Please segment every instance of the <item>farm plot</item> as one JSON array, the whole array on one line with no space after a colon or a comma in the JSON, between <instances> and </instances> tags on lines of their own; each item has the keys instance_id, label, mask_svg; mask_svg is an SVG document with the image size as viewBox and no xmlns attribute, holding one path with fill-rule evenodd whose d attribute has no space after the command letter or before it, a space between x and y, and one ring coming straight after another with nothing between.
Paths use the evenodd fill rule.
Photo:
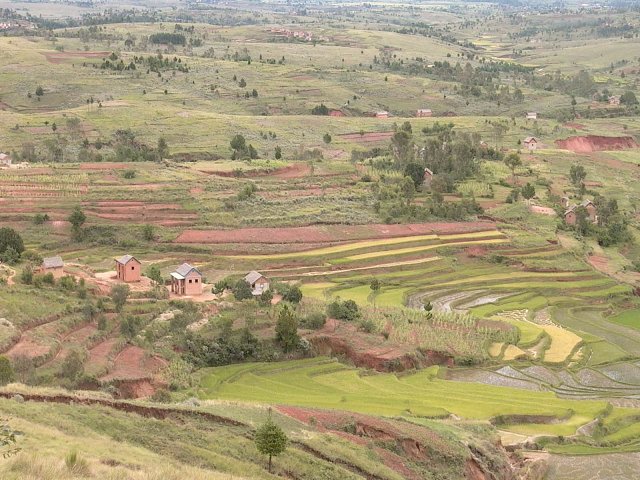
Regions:
<instances>
[{"instance_id":1,"label":"farm plot","mask_svg":"<svg viewBox=\"0 0 640 480\"><path fill-rule=\"evenodd\" d=\"M166 204L137 201L127 201L120 200L112 201L85 202L84 206L86 213L90 216L111 221L118 222L154 224L165 226L175 226L192 225L197 222L198 217L197 213L183 209L180 205L173 203Z\"/></svg>"},{"instance_id":2,"label":"farm plot","mask_svg":"<svg viewBox=\"0 0 640 480\"><path fill-rule=\"evenodd\" d=\"M216 398L234 400L244 400L347 410L391 416L441 416L451 414L470 419L489 419L498 415L531 415L560 419L558 423L535 425L533 429L548 434L571 434L580 426L597 416L605 407L605 402L571 402L557 398L550 392L526 391L510 388L442 380L435 377L435 370L431 369L400 377L390 374L362 375L356 370L327 359L317 358L308 360L271 364L249 364L207 369L201 372L200 383L194 392L201 398ZM518 425L518 430L527 432L528 425Z\"/></svg>"},{"instance_id":3,"label":"farm plot","mask_svg":"<svg viewBox=\"0 0 640 480\"><path fill-rule=\"evenodd\" d=\"M280 244L301 243L333 243L349 241L402 237L417 235L457 234L486 231L495 231L495 225L491 222L461 222L459 223L436 223L393 225L363 225L341 226L337 225L279 228L248 228L232 230L186 230L175 239L175 243L198 243L202 244L221 243L276 243Z\"/></svg>"}]
</instances>

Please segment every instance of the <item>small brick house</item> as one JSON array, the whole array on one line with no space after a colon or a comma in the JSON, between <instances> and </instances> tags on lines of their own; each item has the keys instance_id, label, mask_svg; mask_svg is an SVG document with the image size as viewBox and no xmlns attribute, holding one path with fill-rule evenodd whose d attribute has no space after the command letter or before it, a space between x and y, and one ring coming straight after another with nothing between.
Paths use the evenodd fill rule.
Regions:
<instances>
[{"instance_id":1,"label":"small brick house","mask_svg":"<svg viewBox=\"0 0 640 480\"><path fill-rule=\"evenodd\" d=\"M537 149L538 145L538 140L534 137L526 137L523 143L525 147L526 148L530 151L534 151Z\"/></svg>"},{"instance_id":2,"label":"small brick house","mask_svg":"<svg viewBox=\"0 0 640 480\"><path fill-rule=\"evenodd\" d=\"M182 263L175 271L171 273L171 292L178 295L198 295L202 294L203 290L202 274L199 270L187 263Z\"/></svg>"},{"instance_id":3,"label":"small brick house","mask_svg":"<svg viewBox=\"0 0 640 480\"><path fill-rule=\"evenodd\" d=\"M64 276L64 262L60 256L44 258L42 264L40 268L41 273L46 274L51 273L56 280Z\"/></svg>"},{"instance_id":4,"label":"small brick house","mask_svg":"<svg viewBox=\"0 0 640 480\"><path fill-rule=\"evenodd\" d=\"M614 105L617 106L621 104L621 96L619 95L613 95L608 98L608 101L610 105Z\"/></svg>"},{"instance_id":5,"label":"small brick house","mask_svg":"<svg viewBox=\"0 0 640 480\"><path fill-rule=\"evenodd\" d=\"M115 260L116 264L116 274L118 280L128 283L139 282L141 279L141 263L134 257L130 255L125 255Z\"/></svg>"},{"instance_id":6,"label":"small brick house","mask_svg":"<svg viewBox=\"0 0 640 480\"><path fill-rule=\"evenodd\" d=\"M12 159L10 155L4 153L0 153L0 167L10 167L12 163Z\"/></svg>"},{"instance_id":7,"label":"small brick house","mask_svg":"<svg viewBox=\"0 0 640 480\"><path fill-rule=\"evenodd\" d=\"M268 279L258 272L254 271L250 271L244 278L245 282L247 282L251 288L253 296L261 295L265 291L269 290L270 286L270 283Z\"/></svg>"},{"instance_id":8,"label":"small brick house","mask_svg":"<svg viewBox=\"0 0 640 480\"><path fill-rule=\"evenodd\" d=\"M587 219L592 223L597 223L598 219L597 214L597 209L595 205L589 200L585 200L578 205L574 205L569 208L565 211L564 216L565 222L569 225L575 225L577 221L577 216L576 209L579 207L584 207L587 213Z\"/></svg>"},{"instance_id":9,"label":"small brick house","mask_svg":"<svg viewBox=\"0 0 640 480\"><path fill-rule=\"evenodd\" d=\"M536 112L527 112L526 117L527 120L537 120L538 118L538 113Z\"/></svg>"},{"instance_id":10,"label":"small brick house","mask_svg":"<svg viewBox=\"0 0 640 480\"><path fill-rule=\"evenodd\" d=\"M431 109L418 109L416 112L416 117L421 118L428 117L432 117L433 115L433 113Z\"/></svg>"},{"instance_id":11,"label":"small brick house","mask_svg":"<svg viewBox=\"0 0 640 480\"><path fill-rule=\"evenodd\" d=\"M375 117L380 119L384 119L389 118L389 112L387 111L379 111L375 113Z\"/></svg>"}]
</instances>

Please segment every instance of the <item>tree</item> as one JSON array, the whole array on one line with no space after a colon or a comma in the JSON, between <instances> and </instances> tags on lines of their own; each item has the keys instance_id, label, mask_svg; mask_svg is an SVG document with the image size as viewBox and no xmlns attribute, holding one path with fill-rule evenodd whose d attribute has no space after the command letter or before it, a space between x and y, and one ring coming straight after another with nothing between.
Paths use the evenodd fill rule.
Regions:
<instances>
[{"instance_id":1,"label":"tree","mask_svg":"<svg viewBox=\"0 0 640 480\"><path fill-rule=\"evenodd\" d=\"M23 241L20 235L13 229L9 227L2 227L0 230L0 254L3 254L8 248L12 248L19 256L25 250Z\"/></svg>"},{"instance_id":2,"label":"tree","mask_svg":"<svg viewBox=\"0 0 640 480\"><path fill-rule=\"evenodd\" d=\"M153 241L155 238L155 234L153 225L147 224L145 224L142 229L142 232L144 240L149 241Z\"/></svg>"},{"instance_id":3,"label":"tree","mask_svg":"<svg viewBox=\"0 0 640 480\"><path fill-rule=\"evenodd\" d=\"M410 162L405 166L404 171L404 176L409 177L413 180L416 190L424 181L425 170L422 165L416 162Z\"/></svg>"},{"instance_id":4,"label":"tree","mask_svg":"<svg viewBox=\"0 0 640 480\"><path fill-rule=\"evenodd\" d=\"M575 164L570 167L570 178L573 185L578 188L582 185L587 175L585 168L581 165Z\"/></svg>"},{"instance_id":5,"label":"tree","mask_svg":"<svg viewBox=\"0 0 640 480\"><path fill-rule=\"evenodd\" d=\"M247 84L244 78L241 78L239 84L239 85L241 88L245 88Z\"/></svg>"},{"instance_id":6,"label":"tree","mask_svg":"<svg viewBox=\"0 0 640 480\"><path fill-rule=\"evenodd\" d=\"M120 312L125 304L130 293L130 289L128 285L124 284L117 284L112 286L110 293L110 296L114 304L116 312Z\"/></svg>"},{"instance_id":7,"label":"tree","mask_svg":"<svg viewBox=\"0 0 640 480\"><path fill-rule=\"evenodd\" d=\"M78 350L74 349L69 352L62 364L61 368L60 373L62 377L73 382L83 373L84 369L82 356Z\"/></svg>"},{"instance_id":8,"label":"tree","mask_svg":"<svg viewBox=\"0 0 640 480\"><path fill-rule=\"evenodd\" d=\"M286 289L286 290L283 294L283 300L291 303L298 304L302 299L303 295L301 290L299 286L293 285Z\"/></svg>"},{"instance_id":9,"label":"tree","mask_svg":"<svg viewBox=\"0 0 640 480\"><path fill-rule=\"evenodd\" d=\"M516 153L511 153L505 157L504 162L510 169L512 173L512 176L515 177L515 169L523 164L522 163L520 156Z\"/></svg>"},{"instance_id":10,"label":"tree","mask_svg":"<svg viewBox=\"0 0 640 480\"><path fill-rule=\"evenodd\" d=\"M380 281L376 278L373 278L370 284L371 295L373 300L374 310L375 308L375 299L381 287Z\"/></svg>"},{"instance_id":11,"label":"tree","mask_svg":"<svg viewBox=\"0 0 640 480\"><path fill-rule=\"evenodd\" d=\"M332 139L331 135L329 133L325 133L323 137L323 139L324 143L328 144L331 143Z\"/></svg>"},{"instance_id":12,"label":"tree","mask_svg":"<svg viewBox=\"0 0 640 480\"><path fill-rule=\"evenodd\" d=\"M129 315L121 320L120 327L120 331L123 336L129 340L133 339L137 335L139 331L141 326L141 322L139 317Z\"/></svg>"},{"instance_id":13,"label":"tree","mask_svg":"<svg viewBox=\"0 0 640 480\"><path fill-rule=\"evenodd\" d=\"M161 160L168 157L169 155L169 149L168 144L164 137L160 137L158 140L157 148L158 160Z\"/></svg>"},{"instance_id":14,"label":"tree","mask_svg":"<svg viewBox=\"0 0 640 480\"><path fill-rule=\"evenodd\" d=\"M14 265L18 263L20 259L20 255L12 246L8 246L4 252L0 253L0 262L5 263L9 265Z\"/></svg>"},{"instance_id":15,"label":"tree","mask_svg":"<svg viewBox=\"0 0 640 480\"><path fill-rule=\"evenodd\" d=\"M271 474L272 466L272 457L277 456L283 453L287 447L288 439L283 430L273 422L271 415L271 410L269 410L269 415L267 421L257 429L254 440L257 449L261 454L269 456L268 470Z\"/></svg>"},{"instance_id":16,"label":"tree","mask_svg":"<svg viewBox=\"0 0 640 480\"><path fill-rule=\"evenodd\" d=\"M161 285L163 282L163 278L160 269L157 265L151 265L147 270L146 275L149 279L153 281L155 285Z\"/></svg>"},{"instance_id":17,"label":"tree","mask_svg":"<svg viewBox=\"0 0 640 480\"><path fill-rule=\"evenodd\" d=\"M246 142L245 138L241 135L240 134L236 134L232 139L230 143L231 148L235 151L237 152L242 151L246 149Z\"/></svg>"},{"instance_id":18,"label":"tree","mask_svg":"<svg viewBox=\"0 0 640 480\"><path fill-rule=\"evenodd\" d=\"M2 355L0 358L0 386L3 386L14 381L15 375L10 360L6 356Z\"/></svg>"},{"instance_id":19,"label":"tree","mask_svg":"<svg viewBox=\"0 0 640 480\"><path fill-rule=\"evenodd\" d=\"M637 105L638 103L637 97L633 91L626 91L620 98L620 102L621 104L630 105Z\"/></svg>"},{"instance_id":20,"label":"tree","mask_svg":"<svg viewBox=\"0 0 640 480\"><path fill-rule=\"evenodd\" d=\"M251 286L243 279L238 279L231 289L234 296L236 300L240 301L252 298L252 293Z\"/></svg>"},{"instance_id":21,"label":"tree","mask_svg":"<svg viewBox=\"0 0 640 480\"><path fill-rule=\"evenodd\" d=\"M261 295L259 297L259 301L261 305L266 306L271 305L271 301L273 300L273 291L270 289L266 289L268 290L263 291Z\"/></svg>"},{"instance_id":22,"label":"tree","mask_svg":"<svg viewBox=\"0 0 640 480\"><path fill-rule=\"evenodd\" d=\"M522 188L521 193L523 197L524 198L528 201L535 196L535 187L529 183L528 183L523 187Z\"/></svg>"},{"instance_id":23,"label":"tree","mask_svg":"<svg viewBox=\"0 0 640 480\"><path fill-rule=\"evenodd\" d=\"M44 95L44 89L40 86L38 86L35 91L36 96L40 97Z\"/></svg>"},{"instance_id":24,"label":"tree","mask_svg":"<svg viewBox=\"0 0 640 480\"><path fill-rule=\"evenodd\" d=\"M299 337L297 333L298 321L294 311L285 303L279 313L275 330L276 334L276 340L281 346L286 353L294 350L299 346Z\"/></svg>"},{"instance_id":25,"label":"tree","mask_svg":"<svg viewBox=\"0 0 640 480\"><path fill-rule=\"evenodd\" d=\"M321 103L321 104L314 107L311 111L312 115L319 115L324 116L329 115L329 110L327 106L325 105Z\"/></svg>"},{"instance_id":26,"label":"tree","mask_svg":"<svg viewBox=\"0 0 640 480\"><path fill-rule=\"evenodd\" d=\"M76 206L73 211L68 218L68 220L71 224L73 233L76 240L80 239L81 233L81 228L83 224L84 224L86 220L86 216L82 210L80 206Z\"/></svg>"},{"instance_id":27,"label":"tree","mask_svg":"<svg viewBox=\"0 0 640 480\"><path fill-rule=\"evenodd\" d=\"M282 158L282 150L280 146L276 146L275 149L275 159L279 159L278 160Z\"/></svg>"}]
</instances>

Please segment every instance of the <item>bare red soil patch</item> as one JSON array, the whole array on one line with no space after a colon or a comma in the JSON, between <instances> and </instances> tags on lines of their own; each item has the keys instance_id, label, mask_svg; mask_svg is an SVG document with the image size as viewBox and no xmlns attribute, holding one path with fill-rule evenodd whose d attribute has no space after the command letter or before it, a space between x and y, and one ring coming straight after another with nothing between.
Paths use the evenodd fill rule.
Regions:
<instances>
[{"instance_id":1,"label":"bare red soil patch","mask_svg":"<svg viewBox=\"0 0 640 480\"><path fill-rule=\"evenodd\" d=\"M110 338L96 345L96 346L89 350L89 357L85 365L85 369L89 372L92 373L104 371L108 367L110 355L119 341L117 338Z\"/></svg>"},{"instance_id":2,"label":"bare red soil patch","mask_svg":"<svg viewBox=\"0 0 640 480\"><path fill-rule=\"evenodd\" d=\"M107 375L103 376L100 380L103 382L108 382L116 380L134 380L149 379L161 369L168 364L165 360L156 356L148 356L143 348L135 346L129 345L118 354L114 360L113 367Z\"/></svg>"},{"instance_id":3,"label":"bare red soil patch","mask_svg":"<svg viewBox=\"0 0 640 480\"><path fill-rule=\"evenodd\" d=\"M583 130L586 128L585 125L573 122L569 122L564 124L564 127L579 130Z\"/></svg>"},{"instance_id":4,"label":"bare red soil patch","mask_svg":"<svg viewBox=\"0 0 640 480\"><path fill-rule=\"evenodd\" d=\"M564 140L556 140L556 145L561 148L572 151L576 153L589 153L597 151L620 150L640 147L633 137L629 136L617 137L612 137L589 135L591 136L580 136L570 137Z\"/></svg>"},{"instance_id":5,"label":"bare red soil patch","mask_svg":"<svg viewBox=\"0 0 640 480\"><path fill-rule=\"evenodd\" d=\"M321 355L341 355L346 357L358 367L370 368L379 371L401 371L425 367L437 364L442 365L453 365L452 357L436 352L419 352L413 344L393 344L386 340L381 335L369 334L359 331L355 325L330 319L323 328L307 336L314 350Z\"/></svg>"},{"instance_id":6,"label":"bare red soil patch","mask_svg":"<svg viewBox=\"0 0 640 480\"><path fill-rule=\"evenodd\" d=\"M486 221L476 222L441 222L417 224L392 225L382 224L360 225L317 225L301 227L266 228L248 228L229 230L186 230L176 238L175 242L180 243L259 243L266 244L301 243L330 243L359 240L390 238L418 235L437 234L459 234L492 230L496 228L495 223Z\"/></svg>"},{"instance_id":7,"label":"bare red soil patch","mask_svg":"<svg viewBox=\"0 0 640 480\"><path fill-rule=\"evenodd\" d=\"M62 347L54 357L43 365L46 366L65 359L69 353L71 346L81 346L98 330L94 324L89 324L87 325L81 326L67 333L61 340L66 346Z\"/></svg>"},{"instance_id":8,"label":"bare red soil patch","mask_svg":"<svg viewBox=\"0 0 640 480\"><path fill-rule=\"evenodd\" d=\"M432 466L447 465L451 460L451 455L455 455L452 450L451 442L430 428L389 419L381 419L357 413L346 413L308 408L285 406L278 406L277 410L281 413L309 425L313 425L320 431L331 433L358 445L369 445L375 452L386 466L397 472L404 478L414 480L425 478L422 469L413 469L420 464ZM478 467L479 476L467 477L474 480L487 478L482 469ZM470 453L466 463L473 461ZM366 478L372 478L369 474Z\"/></svg>"},{"instance_id":9,"label":"bare red soil patch","mask_svg":"<svg viewBox=\"0 0 640 480\"><path fill-rule=\"evenodd\" d=\"M114 221L146 223L169 226L169 225L182 226L193 225L198 218L197 213L186 211L179 204L152 203L148 203L136 201L102 201L98 202L86 202L83 204L88 215L95 217Z\"/></svg>"},{"instance_id":10,"label":"bare red soil patch","mask_svg":"<svg viewBox=\"0 0 640 480\"><path fill-rule=\"evenodd\" d=\"M65 52L41 52L46 58L48 62L55 64L61 64L65 59L82 58L102 58L110 55L110 52L100 51L89 52L79 51L69 51Z\"/></svg>"}]
</instances>

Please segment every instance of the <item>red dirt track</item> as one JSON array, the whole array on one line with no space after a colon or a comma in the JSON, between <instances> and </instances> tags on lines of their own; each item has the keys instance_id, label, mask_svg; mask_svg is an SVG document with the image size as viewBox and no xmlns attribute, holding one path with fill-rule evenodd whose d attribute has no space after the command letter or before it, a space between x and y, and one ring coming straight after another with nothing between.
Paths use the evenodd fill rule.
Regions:
<instances>
[{"instance_id":1,"label":"red dirt track","mask_svg":"<svg viewBox=\"0 0 640 480\"><path fill-rule=\"evenodd\" d=\"M442 222L418 224L394 225L381 224L363 225L318 225L299 227L273 228L248 228L229 230L186 230L175 239L175 243L253 243L270 244L303 243L328 243L359 240L392 238L417 235L438 234L458 234L492 230L496 228L494 222L456 222L446 223Z\"/></svg>"},{"instance_id":2,"label":"red dirt track","mask_svg":"<svg viewBox=\"0 0 640 480\"><path fill-rule=\"evenodd\" d=\"M619 137L610 137L589 135L591 136L578 136L570 137L564 140L558 140L555 142L558 147L563 149L572 151L576 153L589 153L597 151L620 150L635 148L640 146L633 137L629 136Z\"/></svg>"}]
</instances>

